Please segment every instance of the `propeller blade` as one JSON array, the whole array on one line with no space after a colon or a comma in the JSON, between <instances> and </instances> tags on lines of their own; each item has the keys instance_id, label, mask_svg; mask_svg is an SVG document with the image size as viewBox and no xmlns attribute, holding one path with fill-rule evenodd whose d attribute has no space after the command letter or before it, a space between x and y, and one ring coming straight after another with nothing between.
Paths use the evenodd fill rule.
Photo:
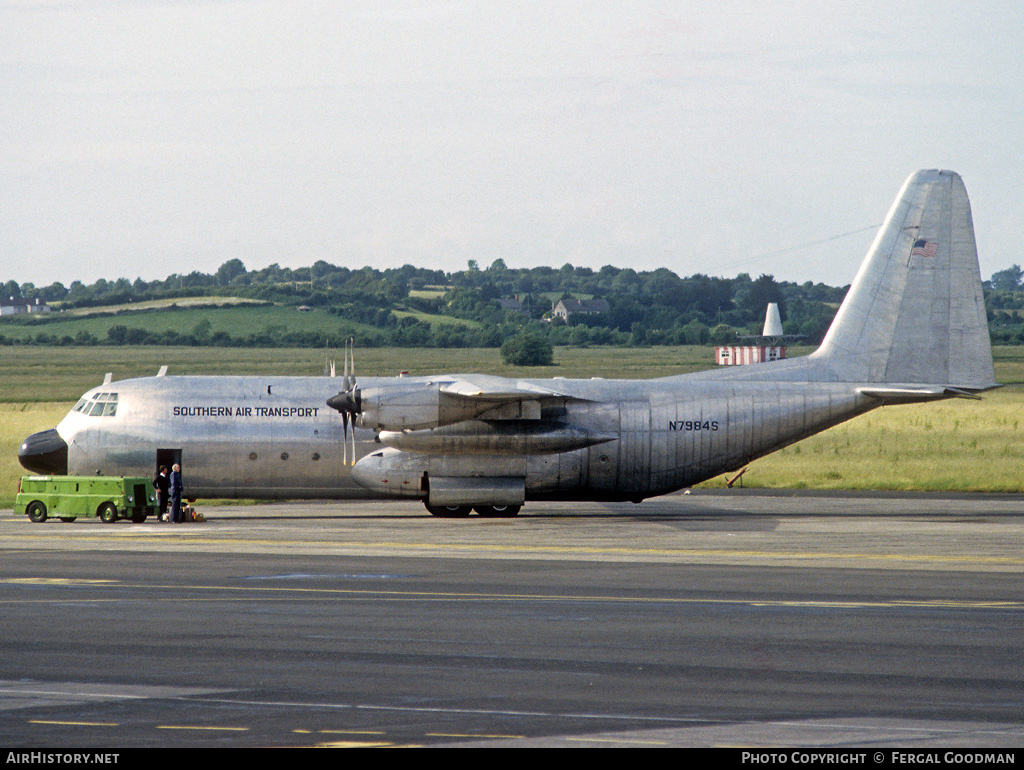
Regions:
<instances>
[{"instance_id":1,"label":"propeller blade","mask_svg":"<svg viewBox=\"0 0 1024 770\"><path fill-rule=\"evenodd\" d=\"M344 436L343 443L343 464L347 465L348 463L347 451L348 441L348 428L349 416L347 411L342 411L343 431Z\"/></svg>"},{"instance_id":2,"label":"propeller blade","mask_svg":"<svg viewBox=\"0 0 1024 770\"><path fill-rule=\"evenodd\" d=\"M345 346L344 372L341 391L327 400L327 405L341 414L343 426L343 462L349 465L349 426L351 422L351 461L354 465L357 456L356 427L357 417L361 410L361 403L360 392L356 385L354 357L354 338L349 338Z\"/></svg>"},{"instance_id":3,"label":"propeller blade","mask_svg":"<svg viewBox=\"0 0 1024 770\"><path fill-rule=\"evenodd\" d=\"M353 413L353 419L352 442L352 462L354 466L357 457L356 446L355 416Z\"/></svg>"},{"instance_id":4,"label":"propeller blade","mask_svg":"<svg viewBox=\"0 0 1024 770\"><path fill-rule=\"evenodd\" d=\"M351 348L351 387L354 388L356 384L355 359L354 361L354 338L350 338Z\"/></svg>"}]
</instances>

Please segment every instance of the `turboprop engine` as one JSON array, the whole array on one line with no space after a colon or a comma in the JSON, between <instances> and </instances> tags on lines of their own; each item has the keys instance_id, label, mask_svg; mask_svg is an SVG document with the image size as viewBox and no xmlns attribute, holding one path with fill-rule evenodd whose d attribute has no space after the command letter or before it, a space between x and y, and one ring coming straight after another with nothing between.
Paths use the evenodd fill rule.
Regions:
<instances>
[{"instance_id":1,"label":"turboprop engine","mask_svg":"<svg viewBox=\"0 0 1024 770\"><path fill-rule=\"evenodd\" d=\"M488 420L541 420L543 406L564 405L570 398L551 390L529 385L509 389L508 381L492 377L474 376L440 380L436 379L404 382L384 386L356 387L354 378L345 389L327 401L328 405L345 415L361 427L377 431L406 431L436 428L475 419ZM501 388L490 387L496 380L501 380Z\"/></svg>"},{"instance_id":2,"label":"turboprop engine","mask_svg":"<svg viewBox=\"0 0 1024 770\"><path fill-rule=\"evenodd\" d=\"M462 395L449 393L433 382L410 388L370 388L360 391L360 406L358 426L383 431L411 431L447 426L473 419L540 419L540 404L536 401L519 401L507 402L496 399L477 398L469 399Z\"/></svg>"},{"instance_id":3,"label":"turboprop engine","mask_svg":"<svg viewBox=\"0 0 1024 770\"><path fill-rule=\"evenodd\" d=\"M377 432L377 441L386 447L360 459L352 468L352 477L358 484L378 493L424 498L430 510L441 515L450 508L464 513L469 505L484 511L496 511L500 505L504 515L512 515L524 499L530 458L561 455L616 439L615 435L585 429L565 420L567 403L581 399L528 383L479 376L416 380L358 388L353 383L326 402L354 424ZM546 462L536 466L557 477L554 464Z\"/></svg>"}]
</instances>

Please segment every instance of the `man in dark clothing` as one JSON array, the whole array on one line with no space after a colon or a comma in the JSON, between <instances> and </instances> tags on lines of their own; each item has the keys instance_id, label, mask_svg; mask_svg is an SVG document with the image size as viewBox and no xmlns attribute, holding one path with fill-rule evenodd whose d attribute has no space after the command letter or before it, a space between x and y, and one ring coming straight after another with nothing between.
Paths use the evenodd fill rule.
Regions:
<instances>
[{"instance_id":1,"label":"man in dark clothing","mask_svg":"<svg viewBox=\"0 0 1024 770\"><path fill-rule=\"evenodd\" d=\"M169 484L170 502L171 508L170 517L170 521L174 523L180 523L183 521L181 501L183 489L183 482L179 464L174 464L170 475Z\"/></svg>"},{"instance_id":2,"label":"man in dark clothing","mask_svg":"<svg viewBox=\"0 0 1024 770\"><path fill-rule=\"evenodd\" d=\"M169 496L170 481L168 475L168 470L166 465L162 465L153 481L154 487L157 493L158 507L158 520L162 520L162 517L167 513Z\"/></svg>"}]
</instances>

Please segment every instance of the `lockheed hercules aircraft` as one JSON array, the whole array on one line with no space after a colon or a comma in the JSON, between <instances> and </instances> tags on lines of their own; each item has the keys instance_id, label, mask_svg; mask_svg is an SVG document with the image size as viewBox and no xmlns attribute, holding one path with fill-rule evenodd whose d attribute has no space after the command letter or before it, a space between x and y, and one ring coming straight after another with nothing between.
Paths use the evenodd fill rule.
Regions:
<instances>
[{"instance_id":1,"label":"lockheed hercules aircraft","mask_svg":"<svg viewBox=\"0 0 1024 770\"><path fill-rule=\"evenodd\" d=\"M741 468L755 459L882 405L965 397L996 387L969 201L959 174L925 169L905 182L820 347L808 357L646 380L525 380L479 375L356 378L346 351L344 377L291 377L166 376L108 382L88 392L56 428L29 436L18 453L22 465L34 473L128 475L152 474L157 464L183 463L189 497L280 498L404 497L423 500L429 512L439 516L513 516L526 501L565 500L643 501Z\"/></svg>"}]
</instances>

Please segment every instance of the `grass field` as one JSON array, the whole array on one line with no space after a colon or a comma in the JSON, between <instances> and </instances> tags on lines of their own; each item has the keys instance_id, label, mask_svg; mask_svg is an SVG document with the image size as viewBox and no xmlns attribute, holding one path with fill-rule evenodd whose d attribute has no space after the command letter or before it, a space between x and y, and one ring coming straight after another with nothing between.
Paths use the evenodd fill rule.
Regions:
<instances>
[{"instance_id":1,"label":"grass field","mask_svg":"<svg viewBox=\"0 0 1024 770\"><path fill-rule=\"evenodd\" d=\"M982 401L960 400L881 408L753 463L742 478L746 487L1024 492L1024 389L1012 386L986 394ZM101 383L105 372L113 372L114 380L155 374L161 365L168 364L170 374L262 374L323 375L325 351L304 349L173 348L155 347L2 347L0 355L0 506L10 507L22 469L15 458L19 444L28 434L55 426L82 392ZM358 375L392 375L403 369L417 375L438 372L481 372L520 377L607 377L650 378L710 368L713 350L701 347L639 348L557 348L554 367L511 367L503 364L497 349L363 349L357 351ZM995 351L997 381L1010 384L1024 382L1024 348L999 348ZM724 477L705 482L711 486L724 486ZM340 351L327 353L341 363Z\"/></svg>"},{"instance_id":2,"label":"grass field","mask_svg":"<svg viewBox=\"0 0 1024 770\"><path fill-rule=\"evenodd\" d=\"M90 334L103 343L108 339L108 331L112 326L120 325L158 334L173 330L181 334L189 333L201 321L210 321L209 334L225 332L237 337L243 332L255 333L274 328L285 330L290 333L315 333L336 343L352 334L376 335L379 329L334 315L321 308L299 313L295 307L259 303L235 297L200 297L158 300L98 308L82 308L40 316L17 316L0 319L0 335L16 340L32 339L42 332L59 339L66 336L72 338L81 333ZM474 329L481 328L480 322L413 310L395 310L394 315L399 318L411 317L435 326L462 326Z\"/></svg>"},{"instance_id":3,"label":"grass field","mask_svg":"<svg viewBox=\"0 0 1024 770\"><path fill-rule=\"evenodd\" d=\"M85 391L102 382L105 372L112 372L115 380L153 375L166 363L171 375L229 374L323 375L326 358L336 360L339 372L343 360L341 350L282 348L185 348L135 346L113 347L66 347L0 346L0 402L49 401L74 401ZM414 374L481 372L506 376L547 378L556 376L650 378L710 368L714 351L706 347L596 348L558 348L555 367L515 367L504 364L497 349L367 348L356 350L358 373L367 376L378 375L392 376L404 370Z\"/></svg>"},{"instance_id":4,"label":"grass field","mask_svg":"<svg viewBox=\"0 0 1024 770\"><path fill-rule=\"evenodd\" d=\"M482 324L478 321L469 320L446 315L432 314L416 310L411 311L405 310L393 310L392 312L398 319L409 317L415 318L420 321L428 323L433 327L438 326L463 326L468 328L477 329L481 328Z\"/></svg>"},{"instance_id":5,"label":"grass field","mask_svg":"<svg viewBox=\"0 0 1024 770\"><path fill-rule=\"evenodd\" d=\"M69 317L83 317L102 314L158 310L166 310L173 306L180 308L188 307L193 308L217 308L223 306L253 304L262 304L251 299L239 297L223 296L201 296L199 297L182 297L170 299L147 300L117 305L107 305L96 308L75 308L67 310L61 310L60 314Z\"/></svg>"},{"instance_id":6,"label":"grass field","mask_svg":"<svg viewBox=\"0 0 1024 770\"><path fill-rule=\"evenodd\" d=\"M745 487L812 489L855 489L1024 493L1024 389L1013 387L987 393L981 401L956 399L936 403L885 407L861 416L752 463L741 480ZM723 477L706 483L712 486L725 486Z\"/></svg>"},{"instance_id":7,"label":"grass field","mask_svg":"<svg viewBox=\"0 0 1024 770\"><path fill-rule=\"evenodd\" d=\"M353 333L376 334L374 327L340 318L321 309L301 313L294 307L268 305L262 306L228 305L212 308L208 306L192 306L182 299L173 310L163 306L141 311L136 307L127 312L104 314L75 315L71 313L26 320L20 317L0 323L0 334L11 339L29 339L43 332L59 339L65 336L73 338L80 333L91 334L102 342L108 340L108 330L116 325L140 329L150 333L160 334L172 330L181 334L189 333L200 321L210 321L209 333L225 332L233 336L242 336L270 329L278 328L297 333L315 333L336 342Z\"/></svg>"}]
</instances>

